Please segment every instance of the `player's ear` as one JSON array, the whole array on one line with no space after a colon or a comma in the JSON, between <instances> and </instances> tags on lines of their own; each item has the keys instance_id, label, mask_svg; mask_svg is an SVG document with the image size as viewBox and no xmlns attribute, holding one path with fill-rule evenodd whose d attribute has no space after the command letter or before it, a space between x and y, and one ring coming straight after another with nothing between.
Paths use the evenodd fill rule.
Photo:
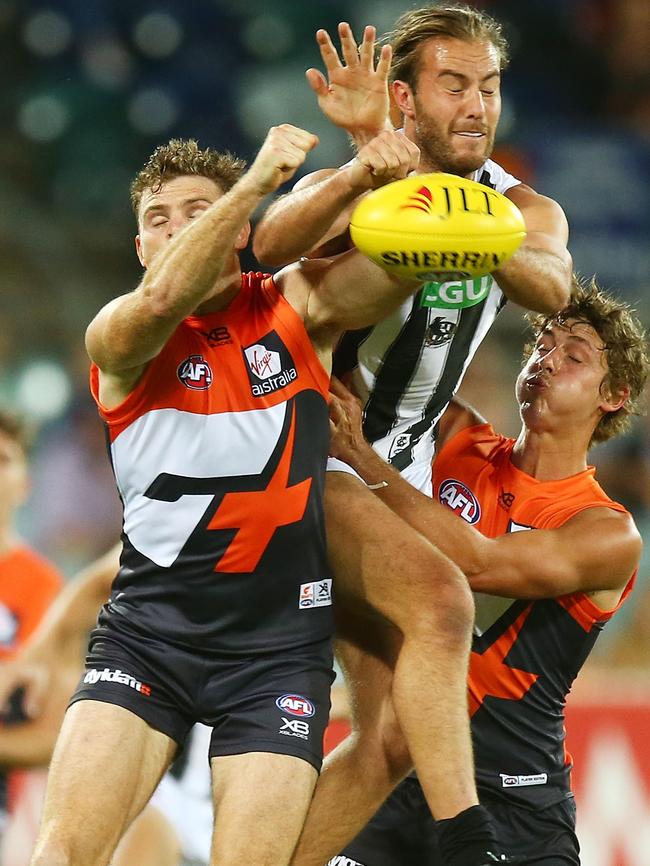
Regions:
<instances>
[{"instance_id":1,"label":"player's ear","mask_svg":"<svg viewBox=\"0 0 650 866\"><path fill-rule=\"evenodd\" d=\"M143 267L146 267L143 257L142 250L142 246L140 236L139 234L135 236L135 243L136 253L140 262Z\"/></svg>"},{"instance_id":2,"label":"player's ear","mask_svg":"<svg viewBox=\"0 0 650 866\"><path fill-rule=\"evenodd\" d=\"M606 380L601 387L601 397L600 408L605 413L617 411L626 403L630 395L630 386L624 385L612 392Z\"/></svg>"},{"instance_id":3,"label":"player's ear","mask_svg":"<svg viewBox=\"0 0 650 866\"><path fill-rule=\"evenodd\" d=\"M392 85L392 94L394 103L403 116L413 119L415 114L414 96L410 85L403 81L399 80L395 80Z\"/></svg>"},{"instance_id":4,"label":"player's ear","mask_svg":"<svg viewBox=\"0 0 650 866\"><path fill-rule=\"evenodd\" d=\"M251 231L251 225L250 221L247 221L240 231L237 237L235 244L235 249L239 250L243 250L247 245L250 237Z\"/></svg>"}]
</instances>

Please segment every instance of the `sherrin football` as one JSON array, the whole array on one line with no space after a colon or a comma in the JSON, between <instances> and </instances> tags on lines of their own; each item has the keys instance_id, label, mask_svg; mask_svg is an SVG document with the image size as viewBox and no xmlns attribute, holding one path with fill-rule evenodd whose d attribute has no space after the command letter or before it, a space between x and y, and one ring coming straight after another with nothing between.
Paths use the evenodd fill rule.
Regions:
<instances>
[{"instance_id":1,"label":"sherrin football","mask_svg":"<svg viewBox=\"0 0 650 866\"><path fill-rule=\"evenodd\" d=\"M526 235L524 219L516 205L503 195L480 183L455 175L441 172L412 176L386 185L366 195L355 208L350 223L351 240L361 252L384 269L399 276L442 282L484 275L498 269L513 255Z\"/></svg>"}]
</instances>

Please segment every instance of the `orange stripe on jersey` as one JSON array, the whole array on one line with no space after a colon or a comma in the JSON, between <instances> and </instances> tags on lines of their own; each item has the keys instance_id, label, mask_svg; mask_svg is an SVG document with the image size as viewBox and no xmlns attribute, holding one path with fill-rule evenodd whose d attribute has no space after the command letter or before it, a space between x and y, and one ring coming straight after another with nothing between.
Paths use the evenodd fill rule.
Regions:
<instances>
[{"instance_id":1,"label":"orange stripe on jersey","mask_svg":"<svg viewBox=\"0 0 650 866\"><path fill-rule=\"evenodd\" d=\"M537 680L539 675L511 667L504 660L512 648L524 623L532 611L532 605L528 605L510 627L483 653L471 652L468 681L470 716L480 708L487 696L511 700L520 700Z\"/></svg>"},{"instance_id":2,"label":"orange stripe on jersey","mask_svg":"<svg viewBox=\"0 0 650 866\"><path fill-rule=\"evenodd\" d=\"M287 486L295 435L295 406L292 413L291 425L284 451L273 476L265 489L253 491L227 493L209 524L207 529L237 529L235 536L214 570L218 572L228 572L237 573L254 571L277 528L300 521L305 513L312 479L308 478L295 485Z\"/></svg>"},{"instance_id":3,"label":"orange stripe on jersey","mask_svg":"<svg viewBox=\"0 0 650 866\"><path fill-rule=\"evenodd\" d=\"M242 274L242 289L225 310L199 317L190 316L179 325L157 357L150 362L134 389L119 406L110 409L102 405L99 396L99 371L93 363L90 375L91 391L103 418L108 423L111 441L138 418L147 412L169 408L200 415L207 415L263 409L284 402L307 388L317 389L327 400L329 391L329 375L318 358L301 319L293 308L278 291L271 276L260 274ZM270 334L274 343L265 343L265 336Z\"/></svg>"}]
</instances>

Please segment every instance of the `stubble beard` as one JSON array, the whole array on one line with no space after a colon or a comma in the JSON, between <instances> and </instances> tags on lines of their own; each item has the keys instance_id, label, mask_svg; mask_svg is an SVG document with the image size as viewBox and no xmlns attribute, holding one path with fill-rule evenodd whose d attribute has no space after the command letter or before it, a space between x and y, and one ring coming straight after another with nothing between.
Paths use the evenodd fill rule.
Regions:
<instances>
[{"instance_id":1,"label":"stubble beard","mask_svg":"<svg viewBox=\"0 0 650 866\"><path fill-rule=\"evenodd\" d=\"M433 119L422 113L418 118L415 124L415 144L420 148L420 171L442 171L462 176L466 176L479 169L491 155L494 147L494 135L487 135L483 152L479 155L457 155L448 139L448 133L439 126Z\"/></svg>"}]
</instances>

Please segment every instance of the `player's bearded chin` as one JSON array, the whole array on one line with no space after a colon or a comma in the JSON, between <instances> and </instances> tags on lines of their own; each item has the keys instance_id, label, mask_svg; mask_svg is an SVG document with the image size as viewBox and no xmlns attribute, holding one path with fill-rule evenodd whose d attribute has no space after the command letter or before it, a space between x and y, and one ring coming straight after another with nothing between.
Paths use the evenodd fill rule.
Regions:
<instances>
[{"instance_id":1,"label":"player's bearded chin","mask_svg":"<svg viewBox=\"0 0 650 866\"><path fill-rule=\"evenodd\" d=\"M415 126L416 138L415 142L421 151L420 169L444 171L464 176L480 168L492 153L494 139L492 135L486 136L485 146L481 152L474 155L467 154L461 155L457 154L452 145L452 132L444 131L430 118L423 114L418 119Z\"/></svg>"}]
</instances>

